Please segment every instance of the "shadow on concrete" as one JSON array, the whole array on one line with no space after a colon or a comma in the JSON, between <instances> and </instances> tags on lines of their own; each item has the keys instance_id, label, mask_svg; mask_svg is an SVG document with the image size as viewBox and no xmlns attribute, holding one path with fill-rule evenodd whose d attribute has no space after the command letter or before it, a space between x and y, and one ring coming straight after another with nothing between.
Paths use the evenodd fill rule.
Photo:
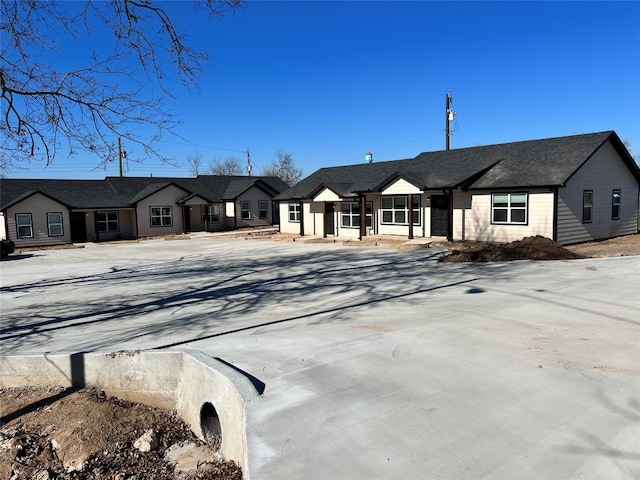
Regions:
<instances>
[{"instance_id":1,"label":"shadow on concrete","mask_svg":"<svg viewBox=\"0 0 640 480\"><path fill-rule=\"evenodd\" d=\"M27 405L13 412L0 417L0 425L5 424L22 416L36 410L50 405L70 395L86 386L85 377L85 371L84 352L76 353L70 355L70 378L68 377L69 382L71 386L54 395L42 399Z\"/></svg>"}]
</instances>

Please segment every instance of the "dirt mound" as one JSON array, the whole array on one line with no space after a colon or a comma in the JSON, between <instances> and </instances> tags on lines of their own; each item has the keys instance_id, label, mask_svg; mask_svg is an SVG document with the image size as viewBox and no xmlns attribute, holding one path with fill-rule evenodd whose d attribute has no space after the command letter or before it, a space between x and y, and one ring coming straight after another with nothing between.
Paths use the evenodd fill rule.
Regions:
<instances>
[{"instance_id":1,"label":"dirt mound","mask_svg":"<svg viewBox=\"0 0 640 480\"><path fill-rule=\"evenodd\" d=\"M584 257L562 246L548 238L540 236L525 237L524 239L506 244L475 242L460 242L460 248L453 248L450 253L442 257L439 261L446 262L498 262L518 260L562 260L584 258Z\"/></svg>"},{"instance_id":2,"label":"dirt mound","mask_svg":"<svg viewBox=\"0 0 640 480\"><path fill-rule=\"evenodd\" d=\"M175 412L165 410L106 396L102 391L95 389L70 390L59 387L0 388L0 480L72 480L132 480L136 479L173 480L242 480L241 468L233 462L222 461L217 452L219 445L208 445L201 442ZM205 459L192 468L178 469L165 453L181 448L188 444L204 452ZM144 444L144 438L152 438L151 442Z\"/></svg>"}]
</instances>

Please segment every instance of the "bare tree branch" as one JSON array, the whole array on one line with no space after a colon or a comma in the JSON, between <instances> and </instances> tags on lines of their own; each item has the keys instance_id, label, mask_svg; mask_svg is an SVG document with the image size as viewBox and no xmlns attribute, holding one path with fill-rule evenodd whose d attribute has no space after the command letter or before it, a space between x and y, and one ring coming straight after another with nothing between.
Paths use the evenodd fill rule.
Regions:
<instances>
[{"instance_id":1,"label":"bare tree branch","mask_svg":"<svg viewBox=\"0 0 640 480\"><path fill-rule=\"evenodd\" d=\"M3 39L0 53L0 171L35 160L50 164L61 153L94 155L98 166L118 160L117 137L140 147L144 156L157 158L164 162L171 161L156 148L156 141L177 126L178 122L165 108L166 98L177 94L169 88L168 78L175 75L186 89L197 88L202 64L208 59L206 54L191 49L162 4L151 0L111 0L100 2L88 0L83 4L66 2L64 10L58 2L38 2L31 0L0 0L0 33ZM243 0L201 0L193 5L215 17L240 6ZM107 34L114 40L108 49L92 39ZM86 45L100 45L100 51L89 51ZM69 49L73 49L74 55L70 59Z\"/></svg>"}]
</instances>

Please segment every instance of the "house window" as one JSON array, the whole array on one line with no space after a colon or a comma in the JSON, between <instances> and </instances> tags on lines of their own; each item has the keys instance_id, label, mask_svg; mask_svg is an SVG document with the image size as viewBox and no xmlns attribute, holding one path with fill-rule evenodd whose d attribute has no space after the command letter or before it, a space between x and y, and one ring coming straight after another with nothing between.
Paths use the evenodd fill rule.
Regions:
<instances>
[{"instance_id":1,"label":"house window","mask_svg":"<svg viewBox=\"0 0 640 480\"><path fill-rule=\"evenodd\" d=\"M288 208L289 222L298 223L300 222L300 203L288 203Z\"/></svg>"},{"instance_id":2,"label":"house window","mask_svg":"<svg viewBox=\"0 0 640 480\"><path fill-rule=\"evenodd\" d=\"M241 212L241 219L244 220L251 220L250 203L249 201L242 201L240 202Z\"/></svg>"},{"instance_id":3,"label":"house window","mask_svg":"<svg viewBox=\"0 0 640 480\"><path fill-rule=\"evenodd\" d=\"M63 226L62 221L63 223L62 213L58 212L53 213L47 213L48 235L51 236L63 236Z\"/></svg>"},{"instance_id":4,"label":"house window","mask_svg":"<svg viewBox=\"0 0 640 480\"><path fill-rule=\"evenodd\" d=\"M527 224L528 197L528 193L496 193L492 195L492 215L491 220L493 224Z\"/></svg>"},{"instance_id":5,"label":"house window","mask_svg":"<svg viewBox=\"0 0 640 480\"><path fill-rule=\"evenodd\" d=\"M151 226L154 227L172 226L172 206L159 206L155 207L151 206L150 209Z\"/></svg>"},{"instance_id":6,"label":"house window","mask_svg":"<svg viewBox=\"0 0 640 480\"><path fill-rule=\"evenodd\" d=\"M341 226L347 228L354 228L360 226L360 202L343 202L341 205ZM372 202L366 202L366 226L371 227L373 223L373 206Z\"/></svg>"},{"instance_id":7,"label":"house window","mask_svg":"<svg viewBox=\"0 0 640 480\"><path fill-rule=\"evenodd\" d=\"M102 211L96 213L97 217L97 226L98 232L115 232L119 231L119 219L117 211Z\"/></svg>"},{"instance_id":8,"label":"house window","mask_svg":"<svg viewBox=\"0 0 640 480\"><path fill-rule=\"evenodd\" d=\"M585 190L583 193L583 220L582 218L583 223L592 223L593 199L593 190Z\"/></svg>"},{"instance_id":9,"label":"house window","mask_svg":"<svg viewBox=\"0 0 640 480\"><path fill-rule=\"evenodd\" d=\"M266 219L268 216L268 202L265 200L260 200L258 203L259 214L259 218L262 219Z\"/></svg>"},{"instance_id":10,"label":"house window","mask_svg":"<svg viewBox=\"0 0 640 480\"><path fill-rule=\"evenodd\" d=\"M201 205L201 223L205 223L206 220L210 223L218 223L220 215L220 204L214 204L212 205Z\"/></svg>"},{"instance_id":11,"label":"house window","mask_svg":"<svg viewBox=\"0 0 640 480\"><path fill-rule=\"evenodd\" d=\"M16 218L17 238L33 238L33 233L32 216L29 212L28 214L16 214Z\"/></svg>"},{"instance_id":12,"label":"house window","mask_svg":"<svg viewBox=\"0 0 640 480\"><path fill-rule=\"evenodd\" d=\"M621 190L619 189L614 189L612 193L612 220L616 220L620 219L620 210L621 194Z\"/></svg>"},{"instance_id":13,"label":"house window","mask_svg":"<svg viewBox=\"0 0 640 480\"><path fill-rule=\"evenodd\" d=\"M390 196L381 198L381 220L383 224L387 224L408 225L409 211L408 207L409 203L409 196ZM420 225L421 221L420 202L420 197L417 195L413 195L413 225Z\"/></svg>"}]
</instances>

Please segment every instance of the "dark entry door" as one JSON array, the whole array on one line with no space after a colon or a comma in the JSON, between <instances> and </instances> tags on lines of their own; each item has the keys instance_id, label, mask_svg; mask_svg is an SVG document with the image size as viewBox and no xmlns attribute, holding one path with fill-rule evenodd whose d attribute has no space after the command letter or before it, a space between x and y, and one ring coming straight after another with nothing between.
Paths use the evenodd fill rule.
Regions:
<instances>
[{"instance_id":1,"label":"dark entry door","mask_svg":"<svg viewBox=\"0 0 640 480\"><path fill-rule=\"evenodd\" d=\"M86 216L85 212L71 212L71 216L70 220L71 224L71 241L74 243L82 243L87 241L86 220Z\"/></svg>"},{"instance_id":2,"label":"dark entry door","mask_svg":"<svg viewBox=\"0 0 640 480\"><path fill-rule=\"evenodd\" d=\"M431 195L431 236L447 236L449 228L449 206L448 197L445 195Z\"/></svg>"},{"instance_id":3,"label":"dark entry door","mask_svg":"<svg viewBox=\"0 0 640 480\"><path fill-rule=\"evenodd\" d=\"M335 222L334 218L335 208L335 203L325 202L325 235L335 235Z\"/></svg>"}]
</instances>

